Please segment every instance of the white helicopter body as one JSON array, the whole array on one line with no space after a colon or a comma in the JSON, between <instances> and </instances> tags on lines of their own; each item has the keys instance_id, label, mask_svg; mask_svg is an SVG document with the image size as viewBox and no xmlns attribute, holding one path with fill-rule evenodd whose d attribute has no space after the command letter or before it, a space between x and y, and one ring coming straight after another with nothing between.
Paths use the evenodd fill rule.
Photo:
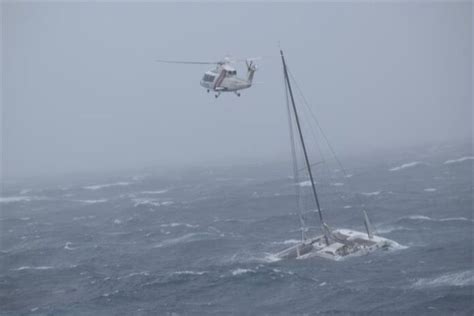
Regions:
<instances>
[{"instance_id":1,"label":"white helicopter body","mask_svg":"<svg viewBox=\"0 0 474 316\"><path fill-rule=\"evenodd\" d=\"M237 62L226 57L223 61L215 62L203 62L181 61L173 61L157 60L160 62L169 63L192 64L216 64L216 68L206 71L199 84L206 89L208 93L214 90L216 99L222 92L232 92L239 96L240 96L239 90L247 89L252 86L254 74L257 68L253 63L252 59L245 60L247 68L247 78L241 78L237 77L237 70L229 64Z\"/></svg>"}]
</instances>

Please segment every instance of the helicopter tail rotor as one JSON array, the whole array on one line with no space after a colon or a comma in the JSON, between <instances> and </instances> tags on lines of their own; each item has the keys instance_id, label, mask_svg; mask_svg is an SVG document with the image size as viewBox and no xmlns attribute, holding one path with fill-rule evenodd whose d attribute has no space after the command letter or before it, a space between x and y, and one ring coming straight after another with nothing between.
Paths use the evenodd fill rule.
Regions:
<instances>
[{"instance_id":1,"label":"helicopter tail rotor","mask_svg":"<svg viewBox=\"0 0 474 316\"><path fill-rule=\"evenodd\" d=\"M245 60L245 61L247 68L248 71L247 80L251 85L253 80L253 79L255 71L257 70L257 68L253 61L254 60L249 59Z\"/></svg>"}]
</instances>

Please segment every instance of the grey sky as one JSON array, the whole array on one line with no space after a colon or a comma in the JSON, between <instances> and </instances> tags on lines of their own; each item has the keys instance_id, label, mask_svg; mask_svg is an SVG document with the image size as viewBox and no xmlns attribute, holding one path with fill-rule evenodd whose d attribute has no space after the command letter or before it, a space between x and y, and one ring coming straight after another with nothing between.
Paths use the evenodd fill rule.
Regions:
<instances>
[{"instance_id":1,"label":"grey sky","mask_svg":"<svg viewBox=\"0 0 474 316\"><path fill-rule=\"evenodd\" d=\"M289 66L337 151L360 150L451 140L467 140L472 134L472 2L450 3L391 2L383 4L365 3L235 3L229 4L207 3L181 4L163 3L2 3L2 157L3 174L7 176L18 176L174 164L194 164L210 161L268 158L288 153L288 136L281 68L278 57L278 40L285 51ZM259 84L243 92L240 98L231 94L215 99L199 86L199 80L209 67L157 64L154 59L179 59L218 60L227 54L238 57L270 56L261 62L255 79Z\"/></svg>"}]
</instances>

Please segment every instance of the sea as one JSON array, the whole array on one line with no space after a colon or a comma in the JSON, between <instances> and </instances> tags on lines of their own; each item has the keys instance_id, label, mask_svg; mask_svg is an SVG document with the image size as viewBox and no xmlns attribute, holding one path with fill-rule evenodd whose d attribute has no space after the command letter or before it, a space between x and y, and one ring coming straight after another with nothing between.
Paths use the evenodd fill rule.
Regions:
<instances>
[{"instance_id":1,"label":"sea","mask_svg":"<svg viewBox=\"0 0 474 316\"><path fill-rule=\"evenodd\" d=\"M315 257L302 260L280 260L275 254L299 241L301 236L296 189L300 190L300 209L308 226L308 234L319 234L319 224L307 179L303 176L295 183L290 163L274 161L162 169L145 168L138 171L69 176L53 179L20 179L3 181L0 202L0 315L433 315L474 315L473 214L473 156L471 144L432 144L395 150L380 150L344 157L344 171L336 165L315 166L316 183L325 220L330 227L365 231L362 210L366 210L378 235L395 241L401 246L336 261Z\"/></svg>"}]
</instances>

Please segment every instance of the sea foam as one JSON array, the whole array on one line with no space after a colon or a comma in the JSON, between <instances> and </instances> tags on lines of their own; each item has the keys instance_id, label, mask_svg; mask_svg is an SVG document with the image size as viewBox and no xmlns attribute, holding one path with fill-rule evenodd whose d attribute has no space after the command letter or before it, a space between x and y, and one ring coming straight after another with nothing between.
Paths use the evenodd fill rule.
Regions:
<instances>
[{"instance_id":1,"label":"sea foam","mask_svg":"<svg viewBox=\"0 0 474 316\"><path fill-rule=\"evenodd\" d=\"M450 164L463 162L469 160L474 160L474 156L464 156L466 157L462 157L458 159L453 159L445 161L444 164Z\"/></svg>"},{"instance_id":2,"label":"sea foam","mask_svg":"<svg viewBox=\"0 0 474 316\"><path fill-rule=\"evenodd\" d=\"M92 190L97 190L110 187L119 186L127 186L131 184L130 182L115 182L117 183L102 184L86 186L82 187L85 189Z\"/></svg>"},{"instance_id":3,"label":"sea foam","mask_svg":"<svg viewBox=\"0 0 474 316\"><path fill-rule=\"evenodd\" d=\"M421 278L414 282L412 287L420 289L435 287L457 287L470 286L474 285L474 270L467 270L469 271L464 271L452 273L443 274L435 277L429 278Z\"/></svg>"},{"instance_id":4,"label":"sea foam","mask_svg":"<svg viewBox=\"0 0 474 316\"><path fill-rule=\"evenodd\" d=\"M413 161L415 162L406 163L396 167L389 169L389 171L397 171L408 168L413 167L420 165L423 165L424 163L417 161Z\"/></svg>"}]
</instances>

